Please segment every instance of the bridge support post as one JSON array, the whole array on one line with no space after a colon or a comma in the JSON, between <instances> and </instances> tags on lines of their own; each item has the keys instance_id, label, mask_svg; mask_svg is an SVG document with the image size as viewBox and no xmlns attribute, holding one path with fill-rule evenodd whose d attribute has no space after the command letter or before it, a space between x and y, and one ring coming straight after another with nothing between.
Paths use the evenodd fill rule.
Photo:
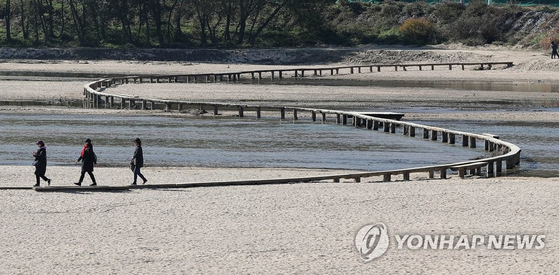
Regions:
<instances>
[{"instance_id":1,"label":"bridge support post","mask_svg":"<svg viewBox=\"0 0 559 275\"><path fill-rule=\"evenodd\" d=\"M383 177L383 181L386 182L390 182L391 180L391 174L384 174Z\"/></svg>"},{"instance_id":2,"label":"bridge support post","mask_svg":"<svg viewBox=\"0 0 559 275\"><path fill-rule=\"evenodd\" d=\"M517 163L516 155L515 157L507 159L506 162L506 169L513 169Z\"/></svg>"},{"instance_id":3,"label":"bridge support post","mask_svg":"<svg viewBox=\"0 0 559 275\"><path fill-rule=\"evenodd\" d=\"M244 108L242 106L238 106L238 111L239 117L244 117Z\"/></svg>"},{"instance_id":4,"label":"bridge support post","mask_svg":"<svg viewBox=\"0 0 559 275\"><path fill-rule=\"evenodd\" d=\"M501 175L500 174L502 171L502 162L503 161L499 160L497 161L496 162L496 171L497 175Z\"/></svg>"},{"instance_id":5,"label":"bridge support post","mask_svg":"<svg viewBox=\"0 0 559 275\"><path fill-rule=\"evenodd\" d=\"M487 171L488 176L490 176L494 174L494 163L495 162L492 161L488 162Z\"/></svg>"},{"instance_id":6,"label":"bridge support post","mask_svg":"<svg viewBox=\"0 0 559 275\"><path fill-rule=\"evenodd\" d=\"M447 169L445 168L441 168L440 173L440 178L442 179L446 179L447 173Z\"/></svg>"},{"instance_id":7,"label":"bridge support post","mask_svg":"<svg viewBox=\"0 0 559 275\"><path fill-rule=\"evenodd\" d=\"M476 148L477 144L476 139L475 137L471 137L469 138L470 140L469 139L470 144L470 148Z\"/></svg>"}]
</instances>

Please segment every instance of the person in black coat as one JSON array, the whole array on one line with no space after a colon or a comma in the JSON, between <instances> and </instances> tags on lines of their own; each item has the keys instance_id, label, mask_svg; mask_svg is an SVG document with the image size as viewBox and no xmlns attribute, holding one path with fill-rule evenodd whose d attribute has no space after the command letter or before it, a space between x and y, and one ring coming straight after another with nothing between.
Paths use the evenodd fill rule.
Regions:
<instances>
[{"instance_id":1,"label":"person in black coat","mask_svg":"<svg viewBox=\"0 0 559 275\"><path fill-rule=\"evenodd\" d=\"M143 151L141 145L141 140L137 137L134 141L136 148L134 152L134 154L130 164L132 170L134 174L134 183L133 181L132 185L136 185L137 183L137 178L139 175L142 180L144 185L147 181L147 180L140 171L140 168L143 167L144 161L143 155Z\"/></svg>"},{"instance_id":2,"label":"person in black coat","mask_svg":"<svg viewBox=\"0 0 559 275\"><path fill-rule=\"evenodd\" d=\"M35 167L36 183L33 187L39 187L40 185L40 180L41 178L45 181L50 185L51 181L51 179L49 179L45 176L47 164L47 159L46 148L44 142L40 140L36 143L38 147L39 147L37 151L33 153L35 160L33 164Z\"/></svg>"},{"instance_id":3,"label":"person in black coat","mask_svg":"<svg viewBox=\"0 0 559 275\"><path fill-rule=\"evenodd\" d=\"M80 178L78 182L74 183L76 185L81 186L83 180L86 172L88 173L93 183L89 186L97 186L96 181L94 175L93 176L94 167L97 163L97 158L93 150L93 146L90 139L86 139L85 143L80 156L76 162L77 163L81 161L82 165L81 170L81 174Z\"/></svg>"}]
</instances>

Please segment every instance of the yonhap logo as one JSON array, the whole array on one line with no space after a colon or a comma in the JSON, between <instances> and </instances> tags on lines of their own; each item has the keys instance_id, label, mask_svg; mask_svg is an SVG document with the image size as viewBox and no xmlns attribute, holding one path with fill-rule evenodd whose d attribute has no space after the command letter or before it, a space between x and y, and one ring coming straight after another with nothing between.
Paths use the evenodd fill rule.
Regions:
<instances>
[{"instance_id":1,"label":"yonhap logo","mask_svg":"<svg viewBox=\"0 0 559 275\"><path fill-rule=\"evenodd\" d=\"M363 260L367 262L377 258L383 255L387 250L389 246L389 238L386 225L382 223L371 225L367 225L361 228L357 233L355 239L355 245Z\"/></svg>"},{"instance_id":2,"label":"yonhap logo","mask_svg":"<svg viewBox=\"0 0 559 275\"><path fill-rule=\"evenodd\" d=\"M457 235L451 234L397 234L393 235L395 241L393 249L400 250L406 249L413 250L467 250L486 249L492 251L521 250L543 250L546 245L546 234L520 234L461 234ZM368 262L380 257L386 253L390 244L390 238L386 225L382 223L364 225L357 233L355 237L355 246L362 259L366 262Z\"/></svg>"}]
</instances>

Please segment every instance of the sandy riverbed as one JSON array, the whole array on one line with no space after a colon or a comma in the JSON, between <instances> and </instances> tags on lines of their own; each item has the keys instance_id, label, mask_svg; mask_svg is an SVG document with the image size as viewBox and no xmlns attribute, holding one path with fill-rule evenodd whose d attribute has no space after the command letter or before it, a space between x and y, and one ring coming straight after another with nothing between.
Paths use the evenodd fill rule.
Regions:
<instances>
[{"instance_id":1,"label":"sandy riverbed","mask_svg":"<svg viewBox=\"0 0 559 275\"><path fill-rule=\"evenodd\" d=\"M453 175L449 180L426 180L424 176L408 182L398 181L385 184L374 178L358 183L350 182L204 188L176 190L137 190L121 193L39 193L28 190L0 191L2 221L0 270L6 273L42 274L47 273L84 273L119 274L142 273L176 274L187 273L327 273L331 274L366 273L488 273L555 273L558 269L559 228L556 201L559 191L558 178L471 178L462 180ZM506 100L515 103L530 102L530 107L518 112L495 111L483 114L451 113L439 114L436 110L410 113L405 116L426 119L445 119L482 120L497 116L503 120L555 122L557 111L544 103L559 101L558 93L462 92L426 89L389 88L376 90L354 87L345 89L283 86L215 85L142 84L121 86L112 90L124 94L149 95L154 97L220 101L239 101L247 98L252 101L336 108L382 107L391 102L390 109L402 104L419 107L447 103ZM516 62L514 68L487 71L465 70L448 70L368 73L337 76L344 79L394 79L455 81L460 80L490 81L557 82L558 61L549 59L544 53L485 49L471 52L470 58L482 57ZM541 250L495 250L482 247L472 250L425 250L397 249L394 234L443 234L447 235L502 234L546 234L546 247ZM244 70L264 66L232 64L207 64L115 62L65 62L31 64L13 61L0 64L0 70L42 70L138 74L143 73L181 73ZM162 168L148 168L144 171L151 183L169 183L287 177L335 172L320 170ZM0 100L36 100L81 99L82 82L32 82L15 80L3 81ZM353 238L362 225L380 223L388 225L391 243L387 254L369 263L364 263L355 249ZM0 166L0 186L28 186L33 184L32 167ZM0 113L40 112L121 114L146 112L121 110L85 110L62 107L23 107L3 106ZM129 183L132 174L125 168L99 168L95 171L100 183L114 185ZM47 174L54 179L53 184L70 185L78 176L78 167L49 167Z\"/></svg>"},{"instance_id":2,"label":"sandy riverbed","mask_svg":"<svg viewBox=\"0 0 559 275\"><path fill-rule=\"evenodd\" d=\"M0 265L5 273L95 273L110 274L155 273L161 274L256 273L292 274L311 273L353 274L374 272L406 274L475 273L554 273L558 265L558 230L556 198L559 188L555 179L523 178L471 179L461 180L454 176L447 180L425 180L405 182L313 183L281 185L224 187L171 190L138 190L120 193L39 193L32 191L2 191L2 257ZM481 246L472 250L426 250L398 249L394 236L406 234L483 235L528 234L545 235L545 248L536 250L496 250ZM384 256L368 263L362 261L354 246L354 235L363 225L385 223L390 233L390 248ZM145 169L146 176L153 181L188 181L188 177L220 179L232 176L250 177L253 172L224 170L159 172L155 169ZM97 170L99 178L115 175L119 180L125 172ZM252 176L285 175L269 168ZM75 177L77 172L73 170L62 178ZM50 176L58 175L55 169L49 169Z\"/></svg>"}]
</instances>

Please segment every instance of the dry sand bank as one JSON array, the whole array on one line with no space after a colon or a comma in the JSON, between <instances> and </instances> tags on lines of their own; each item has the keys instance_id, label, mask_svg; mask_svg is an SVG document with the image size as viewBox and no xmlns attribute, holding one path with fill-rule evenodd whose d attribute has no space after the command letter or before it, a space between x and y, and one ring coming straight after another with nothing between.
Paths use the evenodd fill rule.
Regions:
<instances>
[{"instance_id":1,"label":"dry sand bank","mask_svg":"<svg viewBox=\"0 0 559 275\"><path fill-rule=\"evenodd\" d=\"M299 104L314 104L330 106L337 104L341 107L365 105L376 108L393 101L392 107L417 104L427 106L443 104L447 101L471 102L476 101L525 101L535 106L556 107L558 99L555 93L489 92L485 91L471 92L423 88L380 88L376 89L353 87L344 88L336 87L321 88L304 86L280 85L275 86L183 84L140 84L143 86L133 85L123 85L110 92L162 98L217 101L246 101ZM364 51L341 63L324 64L317 67L347 64L368 64L380 58L390 59L390 63L423 63L437 56L443 56L443 62L476 61L511 61L515 63L515 67L504 69L499 66L492 70L478 71L472 66L463 71L456 67L451 71L446 68L440 67L433 71L409 67L407 71L394 72L390 67L380 72L353 74L347 72L334 76L324 75L321 79L333 78L338 80L353 81L363 80L372 81L400 80L404 81L493 82L523 82L536 84L557 83L557 73L559 69L559 61L550 59L545 53L506 50L498 48L472 50L438 49L418 51ZM8 60L0 65L0 71L21 72L60 72L132 75L145 74L179 74L238 71L275 68L314 67L310 66L272 66L225 63L220 64L146 61L66 61ZM54 102L62 100L80 100L82 96L82 86L89 81L47 81L38 77L39 84L33 81L22 80L17 77L4 77L12 80L2 82L3 87L0 100L49 100Z\"/></svg>"},{"instance_id":2,"label":"dry sand bank","mask_svg":"<svg viewBox=\"0 0 559 275\"><path fill-rule=\"evenodd\" d=\"M437 180L381 183L377 182L315 183L284 185L246 186L165 190L137 190L121 193L39 193L27 190L0 191L3 225L0 229L2 255L0 267L5 273L42 274L46 273L69 274L81 273L122 274L140 273L175 274L242 273L299 274L303 273L354 274L363 273L404 274L446 274L555 273L559 265L557 261L559 226L557 216L556 195L559 191L556 179L516 178L470 179L462 180L454 178L447 180ZM397 249L395 234L487 235L492 234L546 234L545 248L541 250L494 250L483 247L472 250L425 250ZM355 234L363 225L382 222L388 226L391 244L385 255L369 263L363 262L353 246ZM210 172L212 178L228 178L232 170L225 169ZM157 180L167 182L178 180L170 173L157 175ZM146 168L146 176L154 180L154 171ZM201 175L188 168L182 175ZM56 169L49 168L49 173L56 174ZM107 171L98 169L99 177ZM78 175L74 172L65 177Z\"/></svg>"},{"instance_id":3,"label":"dry sand bank","mask_svg":"<svg viewBox=\"0 0 559 275\"><path fill-rule=\"evenodd\" d=\"M300 54L296 54L297 50L293 50L291 57L298 58L300 62L284 64L285 56L278 55L274 62L265 64L254 62L267 53L274 54L279 50L256 50L252 60L223 58L215 57L211 63L207 62L158 61L116 60L65 60L5 59L0 62L0 71L11 72L58 72L108 74L127 75L150 74L182 74L228 72L273 68L318 67L365 64L402 64L462 62L499 61L513 61L516 66L506 71L539 71L535 74L547 71L559 71L559 62L549 59L548 53L531 51L518 51L500 47L477 48L471 49L448 46L435 48L423 48L419 49L407 48L397 49L393 48L367 48L353 49L353 54L348 55L345 49L315 49L316 52L323 52L332 59L326 62L314 61L310 64L305 64L303 59L298 57L307 55L303 48ZM251 53L245 53L245 58L251 58ZM457 76L462 76L463 72L456 70Z\"/></svg>"}]
</instances>

